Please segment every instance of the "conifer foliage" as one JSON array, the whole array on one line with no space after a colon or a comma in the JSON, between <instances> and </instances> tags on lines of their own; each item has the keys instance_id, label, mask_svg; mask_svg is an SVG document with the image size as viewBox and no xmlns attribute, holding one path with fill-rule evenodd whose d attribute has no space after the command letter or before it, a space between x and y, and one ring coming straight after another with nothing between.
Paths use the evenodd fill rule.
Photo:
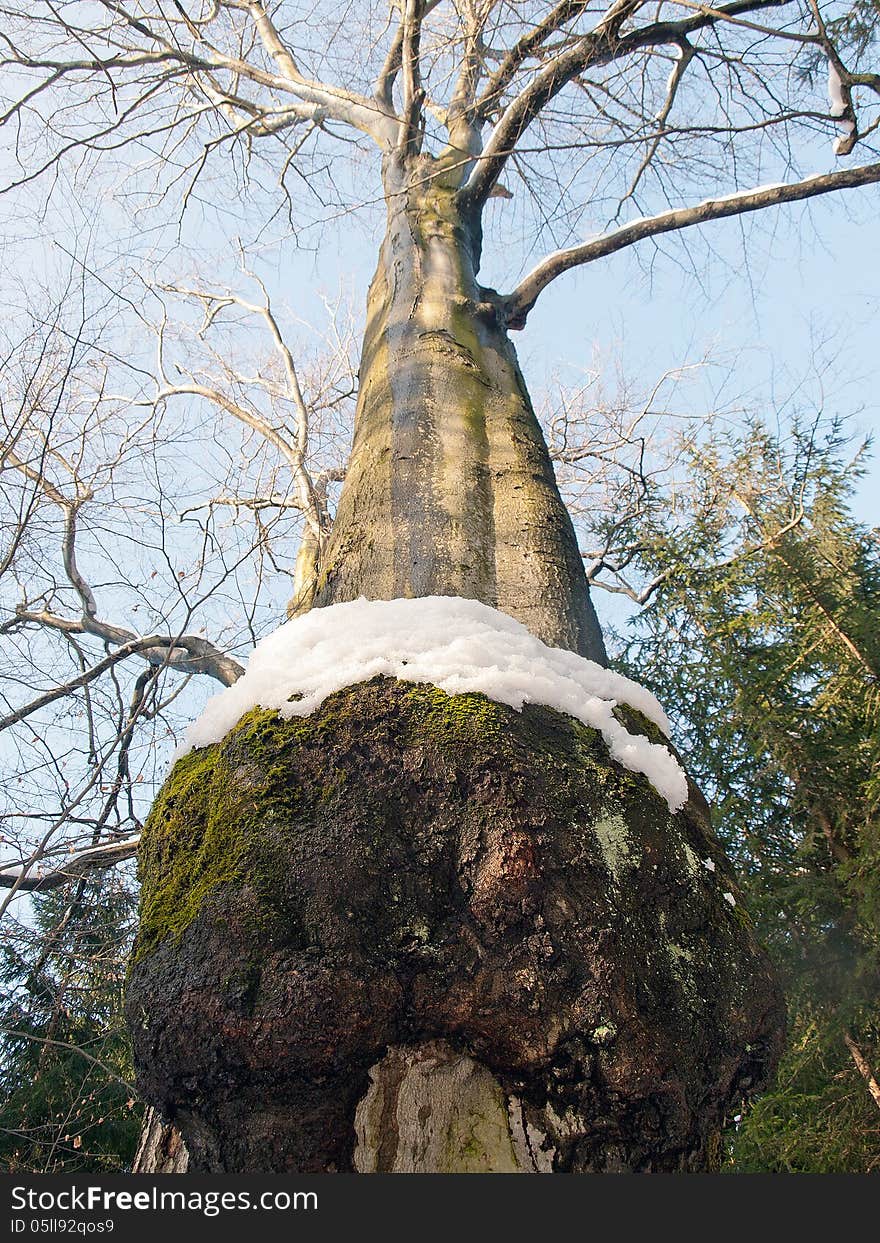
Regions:
<instances>
[{"instance_id":1,"label":"conifer foliage","mask_svg":"<svg viewBox=\"0 0 880 1243\"><path fill-rule=\"evenodd\" d=\"M741 868L761 934L782 969L789 1005L789 1047L775 1088L743 1115L730 1134L732 1168L738 1171L866 1171L877 1167L880 1135L880 989L880 635L880 533L857 522L852 511L853 492L865 469L867 445L852 456L841 424L797 425L782 435L756 420L743 433L715 435L687 454L688 482L674 500L647 504L631 529L646 575L663 579L648 606L634 619L623 659L664 702L690 764L713 803L717 831Z\"/></svg>"},{"instance_id":2,"label":"conifer foliage","mask_svg":"<svg viewBox=\"0 0 880 1243\"><path fill-rule=\"evenodd\" d=\"M121 1005L126 961L135 912L130 883L121 873L108 872L84 882L35 895L29 919L2 940L0 968L4 997L0 1010L0 1169L11 1172L121 1171L130 1163L138 1137L142 1110L131 1085L132 1074L129 1046Z\"/></svg>"}]
</instances>

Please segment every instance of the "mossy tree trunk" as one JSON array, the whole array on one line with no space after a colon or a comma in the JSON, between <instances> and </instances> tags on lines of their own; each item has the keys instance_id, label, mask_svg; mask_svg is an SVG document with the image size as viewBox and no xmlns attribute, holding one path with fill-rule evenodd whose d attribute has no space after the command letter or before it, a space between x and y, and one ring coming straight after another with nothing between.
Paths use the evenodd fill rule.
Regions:
<instances>
[{"instance_id":1,"label":"mossy tree trunk","mask_svg":"<svg viewBox=\"0 0 880 1243\"><path fill-rule=\"evenodd\" d=\"M283 722L274 711L253 710L218 744L180 759L151 811L141 852L142 906L126 1004L143 1095L181 1128L194 1172L501 1172L694 1171L711 1165L724 1117L764 1081L779 1051L782 1009L771 969L739 904L735 878L712 831L698 790L675 816L648 782L611 762L600 734L550 709L527 705L521 713L477 695L449 696L435 688L380 678L336 693L310 716ZM658 736L645 720L624 711L626 726ZM169 1153L168 1137L159 1135L155 1151Z\"/></svg>"},{"instance_id":2,"label":"mossy tree trunk","mask_svg":"<svg viewBox=\"0 0 880 1243\"><path fill-rule=\"evenodd\" d=\"M141 1088L165 1119L178 1124L190 1154L154 1119L137 1168L206 1171L477 1171L694 1170L711 1166L726 1109L765 1078L780 1047L780 1005L772 974L748 926L717 884L724 863L697 790L676 818L653 789L613 763L596 732L491 706L479 696L439 697L427 716L403 687L355 688L299 726L263 719L230 732L225 742L178 763L151 813L141 849L142 915L127 1003ZM461 200L462 160L396 154L385 161L388 226L370 292L352 456L328 547L303 549L313 560L313 604L442 594L477 599L516 617L544 641L605 663L605 653L572 526L494 292L479 285L480 216Z\"/></svg>"}]
</instances>

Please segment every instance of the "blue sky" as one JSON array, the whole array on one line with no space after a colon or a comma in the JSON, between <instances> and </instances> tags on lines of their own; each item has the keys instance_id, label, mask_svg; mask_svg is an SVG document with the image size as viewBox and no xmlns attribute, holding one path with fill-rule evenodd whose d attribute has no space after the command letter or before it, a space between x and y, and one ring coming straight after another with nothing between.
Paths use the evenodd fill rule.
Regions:
<instances>
[{"instance_id":1,"label":"blue sky","mask_svg":"<svg viewBox=\"0 0 880 1243\"><path fill-rule=\"evenodd\" d=\"M648 241L557 279L540 298L525 331L514 335L521 362L534 397L557 381L574 384L599 356L611 368L616 362L637 386L647 387L666 370L710 356L719 364L681 391L695 412L708 407L723 373L726 396L762 409L769 417L796 402L831 413L851 414L853 431L861 435L880 428L880 231L877 227L880 188L874 186L691 229L666 242L662 254ZM342 288L361 306L373 268L378 237L365 222L352 220L315 253L282 246L265 251L262 266L277 290L305 314L321 314L318 294L334 298ZM876 497L880 471L876 466L858 494L858 513L868 524L880 524L880 509ZM504 253L496 244L487 246L481 280L504 287L493 261ZM495 238L504 233L504 203L491 205Z\"/></svg>"},{"instance_id":2,"label":"blue sky","mask_svg":"<svg viewBox=\"0 0 880 1243\"><path fill-rule=\"evenodd\" d=\"M678 390L677 404L695 414L709 409L715 399L761 411L770 423L799 407L850 416L854 437L880 430L880 229L876 228L880 190L877 186L687 230L656 253L649 241L560 278L542 295L524 332L515 334L516 347L534 399L558 382L572 385L600 359L612 370L617 365L636 388L647 389L667 370L710 357L718 364L699 372ZM275 289L305 315L321 316L320 294L333 299L342 288L360 308L374 265L381 221L352 220L332 234L314 254L283 246L265 250L261 269ZM880 525L880 465L875 458L856 498L856 513L868 525ZM621 597L595 592L601 620L620 624L632 610ZM492 261L504 252L489 244L480 279L507 289ZM504 204L491 204L495 238L504 233Z\"/></svg>"}]
</instances>

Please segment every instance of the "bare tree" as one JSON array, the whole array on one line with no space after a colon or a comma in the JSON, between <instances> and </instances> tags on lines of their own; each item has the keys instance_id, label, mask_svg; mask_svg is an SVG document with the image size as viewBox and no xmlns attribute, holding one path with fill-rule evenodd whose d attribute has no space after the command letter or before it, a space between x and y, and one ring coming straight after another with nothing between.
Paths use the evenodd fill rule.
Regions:
<instances>
[{"instance_id":1,"label":"bare tree","mask_svg":"<svg viewBox=\"0 0 880 1243\"><path fill-rule=\"evenodd\" d=\"M642 5L443 3L392 4L388 18L357 19L349 40L341 27L328 42L320 32L321 10L227 0L189 10L170 4L141 12L109 0L87 18L75 4L10 19L6 67L23 88L6 113L23 166L20 181L44 175L64 158L91 161L97 149L155 142L165 143L161 180L189 178L189 191L218 147L282 146L284 172L309 150L353 140L380 159L388 231L371 297L362 369L360 416L339 520L325 551L317 599L322 603L369 594L461 592L498 603L545 637L600 657L601 641L585 590L577 552L526 397L506 329L521 326L542 290L564 272L666 232L880 180L876 161L766 186L741 188L743 180L768 168L790 175L815 131L843 128L837 155L872 146L877 76L848 66L820 12L797 4L744 0L712 10L684 2L649 11ZM549 206L569 237L604 214L617 221L632 202L646 214L545 257L512 289L498 294L478 283L485 206L505 174L518 178L517 197ZM411 346L422 352L418 384L430 396L395 424L392 408L408 405L404 394L392 397L388 379ZM414 508L378 503L372 462L392 452L395 485L382 494L409 497ZM808 72L818 61L827 66L830 103ZM442 464L454 446L456 485L444 493ZM692 186L708 183L714 196L688 203ZM534 522L521 520L523 488L535 507ZM478 429L465 416L476 403ZM568 184L558 191L563 163Z\"/></svg>"},{"instance_id":2,"label":"bare tree","mask_svg":"<svg viewBox=\"0 0 880 1243\"><path fill-rule=\"evenodd\" d=\"M544 289L565 272L694 226L880 181L875 136L880 79L867 66L868 48L811 2L733 0L716 8L675 0L660 5L401 0L336 17L327 7L256 0L6 8L3 65L15 92L3 116L16 169L10 191L74 170L81 178L110 158L142 177L143 159L154 169L151 199L188 206L221 157L236 171L241 201L265 203L261 182L268 168L292 222L310 194L322 200L315 214L354 209L372 195L386 210L385 234L369 296L350 460L331 524L330 490L340 481L342 462L308 466L308 406L268 294L215 289L208 282L163 288L200 306L203 358L170 364L165 327L160 324L158 387L146 388L135 408L166 419L175 402L196 399L261 439L282 460L291 484L281 503L267 477L249 495L216 494L204 526L207 548L217 511L302 516L304 537L294 575L294 610L357 597L459 595L479 599L522 620L536 636L604 663L582 555L607 567L610 548L581 551L508 332L522 328ZM45 433L18 437L5 460L22 490L19 512L49 509L58 524L66 596L75 608L58 611L55 581L19 607L15 625L47 628L74 642L85 634L109 645L63 684L86 695L94 680L131 656L157 667L230 681L238 670L217 634L212 644L189 630L190 601L146 635L104 618L95 587L79 569L81 517L116 459L89 465L84 447L50 455ZM451 1069L437 1049L403 1053L364 1096L363 1074L333 1096L326 1149L312 1154L319 1166L347 1160L359 1091L362 1149L387 1152L392 1137L367 1136L391 1081L435 1083L438 1128L462 1075L473 1089L474 1109L497 1092L479 1060ZM226 312L256 316L269 334L276 371L249 377L210 338ZM217 1168L253 1159L268 1121L225 1141L222 1109L205 1139L206 1104L174 1100L192 1135L201 1136L199 1161ZM583 1117L567 1129L547 1122L536 1158L524 1104L517 1141L538 1168L594 1168ZM501 291L480 282L485 234L503 243L515 224L538 244L557 243L524 274L506 273ZM720 1097L678 1144L681 1162L705 1162ZM656 1150L639 1156L631 1133L611 1144L622 1167L668 1161L673 1127ZM863 162L803 176L833 136L838 160L864 152ZM63 695L56 685L10 715L20 721ZM763 992L765 1041L772 1045L770 992ZM621 428L627 444L639 439L638 426Z\"/></svg>"},{"instance_id":3,"label":"bare tree","mask_svg":"<svg viewBox=\"0 0 880 1243\"><path fill-rule=\"evenodd\" d=\"M173 706L194 677L229 686L244 668L232 652L245 652L284 592L298 601L312 589L313 573L297 546L310 550L326 536L328 489L341 477L339 431L354 387L342 319L331 325L332 352L322 351L308 370L305 398L276 316L266 300L256 306L227 291L198 295L210 318L205 326L174 322L158 296L154 329L158 362L155 376L128 365L109 346L99 307L72 316L70 306L56 307L8 352L4 369L2 466L6 511L2 571L7 616L1 625L7 653L5 702L0 731L11 731L20 756L13 766L14 803L31 809L12 820L25 821L6 839L20 854L0 875L7 892L1 909L20 891L51 889L95 867L109 866L132 856L159 767L150 758L150 748L176 731ZM225 356L206 346L199 372L196 346L188 348L190 375L167 359L216 322L223 310L257 313L270 329L273 358L259 352L249 360L256 375L243 378L234 368L233 324L225 326ZM180 452L202 459L194 504L186 505L169 464ZM70 754L59 741L75 720L77 745ZM309 428L321 441L318 468L308 442ZM270 418L259 403L266 395L274 408ZM185 416L169 407L191 401ZM205 425L199 404L216 415Z\"/></svg>"},{"instance_id":4,"label":"bare tree","mask_svg":"<svg viewBox=\"0 0 880 1243\"><path fill-rule=\"evenodd\" d=\"M289 598L300 607L314 584L312 549L327 525L329 495L339 481L354 389L348 319L341 307L331 307L327 327L297 372L285 340L290 315L227 289L196 295L144 290L152 315L132 316L77 265L60 301L44 306L32 295L32 324L5 351L0 400L3 422L2 644L4 685L1 727L4 773L0 867L0 912L4 957L27 965L28 989L53 953L70 962L57 981L56 1013L65 1014L64 990L79 971L115 974L123 946L109 941L86 965L77 929L95 900L94 875L134 858L146 814L178 732L204 697L199 684L228 686L241 674L243 656ZM78 1160L87 1154L70 1148L71 1117L93 1099L95 1083L112 1073L84 1047L73 1050L84 1069L81 1091L91 1097L63 1107L44 1135L23 1123L16 1141L33 1145L40 1134L40 1161ZM138 335L148 328L155 344L153 370L139 369L125 343L133 320ZM65 895L52 926L34 918L27 897L62 891ZM3 1044L31 1040L47 1051L64 1047L38 1030L3 1031ZM255 313L270 330L267 350L241 330ZM107 890L117 903L132 879L124 875ZM198 468L182 478L175 464L182 457ZM201 316L186 315L194 300ZM185 378L175 358L188 361Z\"/></svg>"}]
</instances>

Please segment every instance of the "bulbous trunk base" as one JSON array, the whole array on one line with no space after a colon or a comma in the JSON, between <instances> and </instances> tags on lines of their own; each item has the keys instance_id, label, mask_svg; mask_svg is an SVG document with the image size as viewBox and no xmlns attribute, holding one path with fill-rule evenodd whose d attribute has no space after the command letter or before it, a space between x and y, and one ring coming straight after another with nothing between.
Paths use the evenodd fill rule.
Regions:
<instances>
[{"instance_id":1,"label":"bulbous trunk base","mask_svg":"<svg viewBox=\"0 0 880 1243\"><path fill-rule=\"evenodd\" d=\"M432 687L378 679L333 695L313 716L287 721L255 709L220 743L179 760L151 813L141 851L142 913L126 1000L141 1091L181 1130L194 1172L303 1172L369 1170L689 1170L706 1168L726 1110L765 1082L780 1049L782 1002L768 963L735 899L736 887L697 793L675 816L648 783L610 761L600 735L550 709L529 705L521 714L478 695L448 696Z\"/></svg>"}]
</instances>

